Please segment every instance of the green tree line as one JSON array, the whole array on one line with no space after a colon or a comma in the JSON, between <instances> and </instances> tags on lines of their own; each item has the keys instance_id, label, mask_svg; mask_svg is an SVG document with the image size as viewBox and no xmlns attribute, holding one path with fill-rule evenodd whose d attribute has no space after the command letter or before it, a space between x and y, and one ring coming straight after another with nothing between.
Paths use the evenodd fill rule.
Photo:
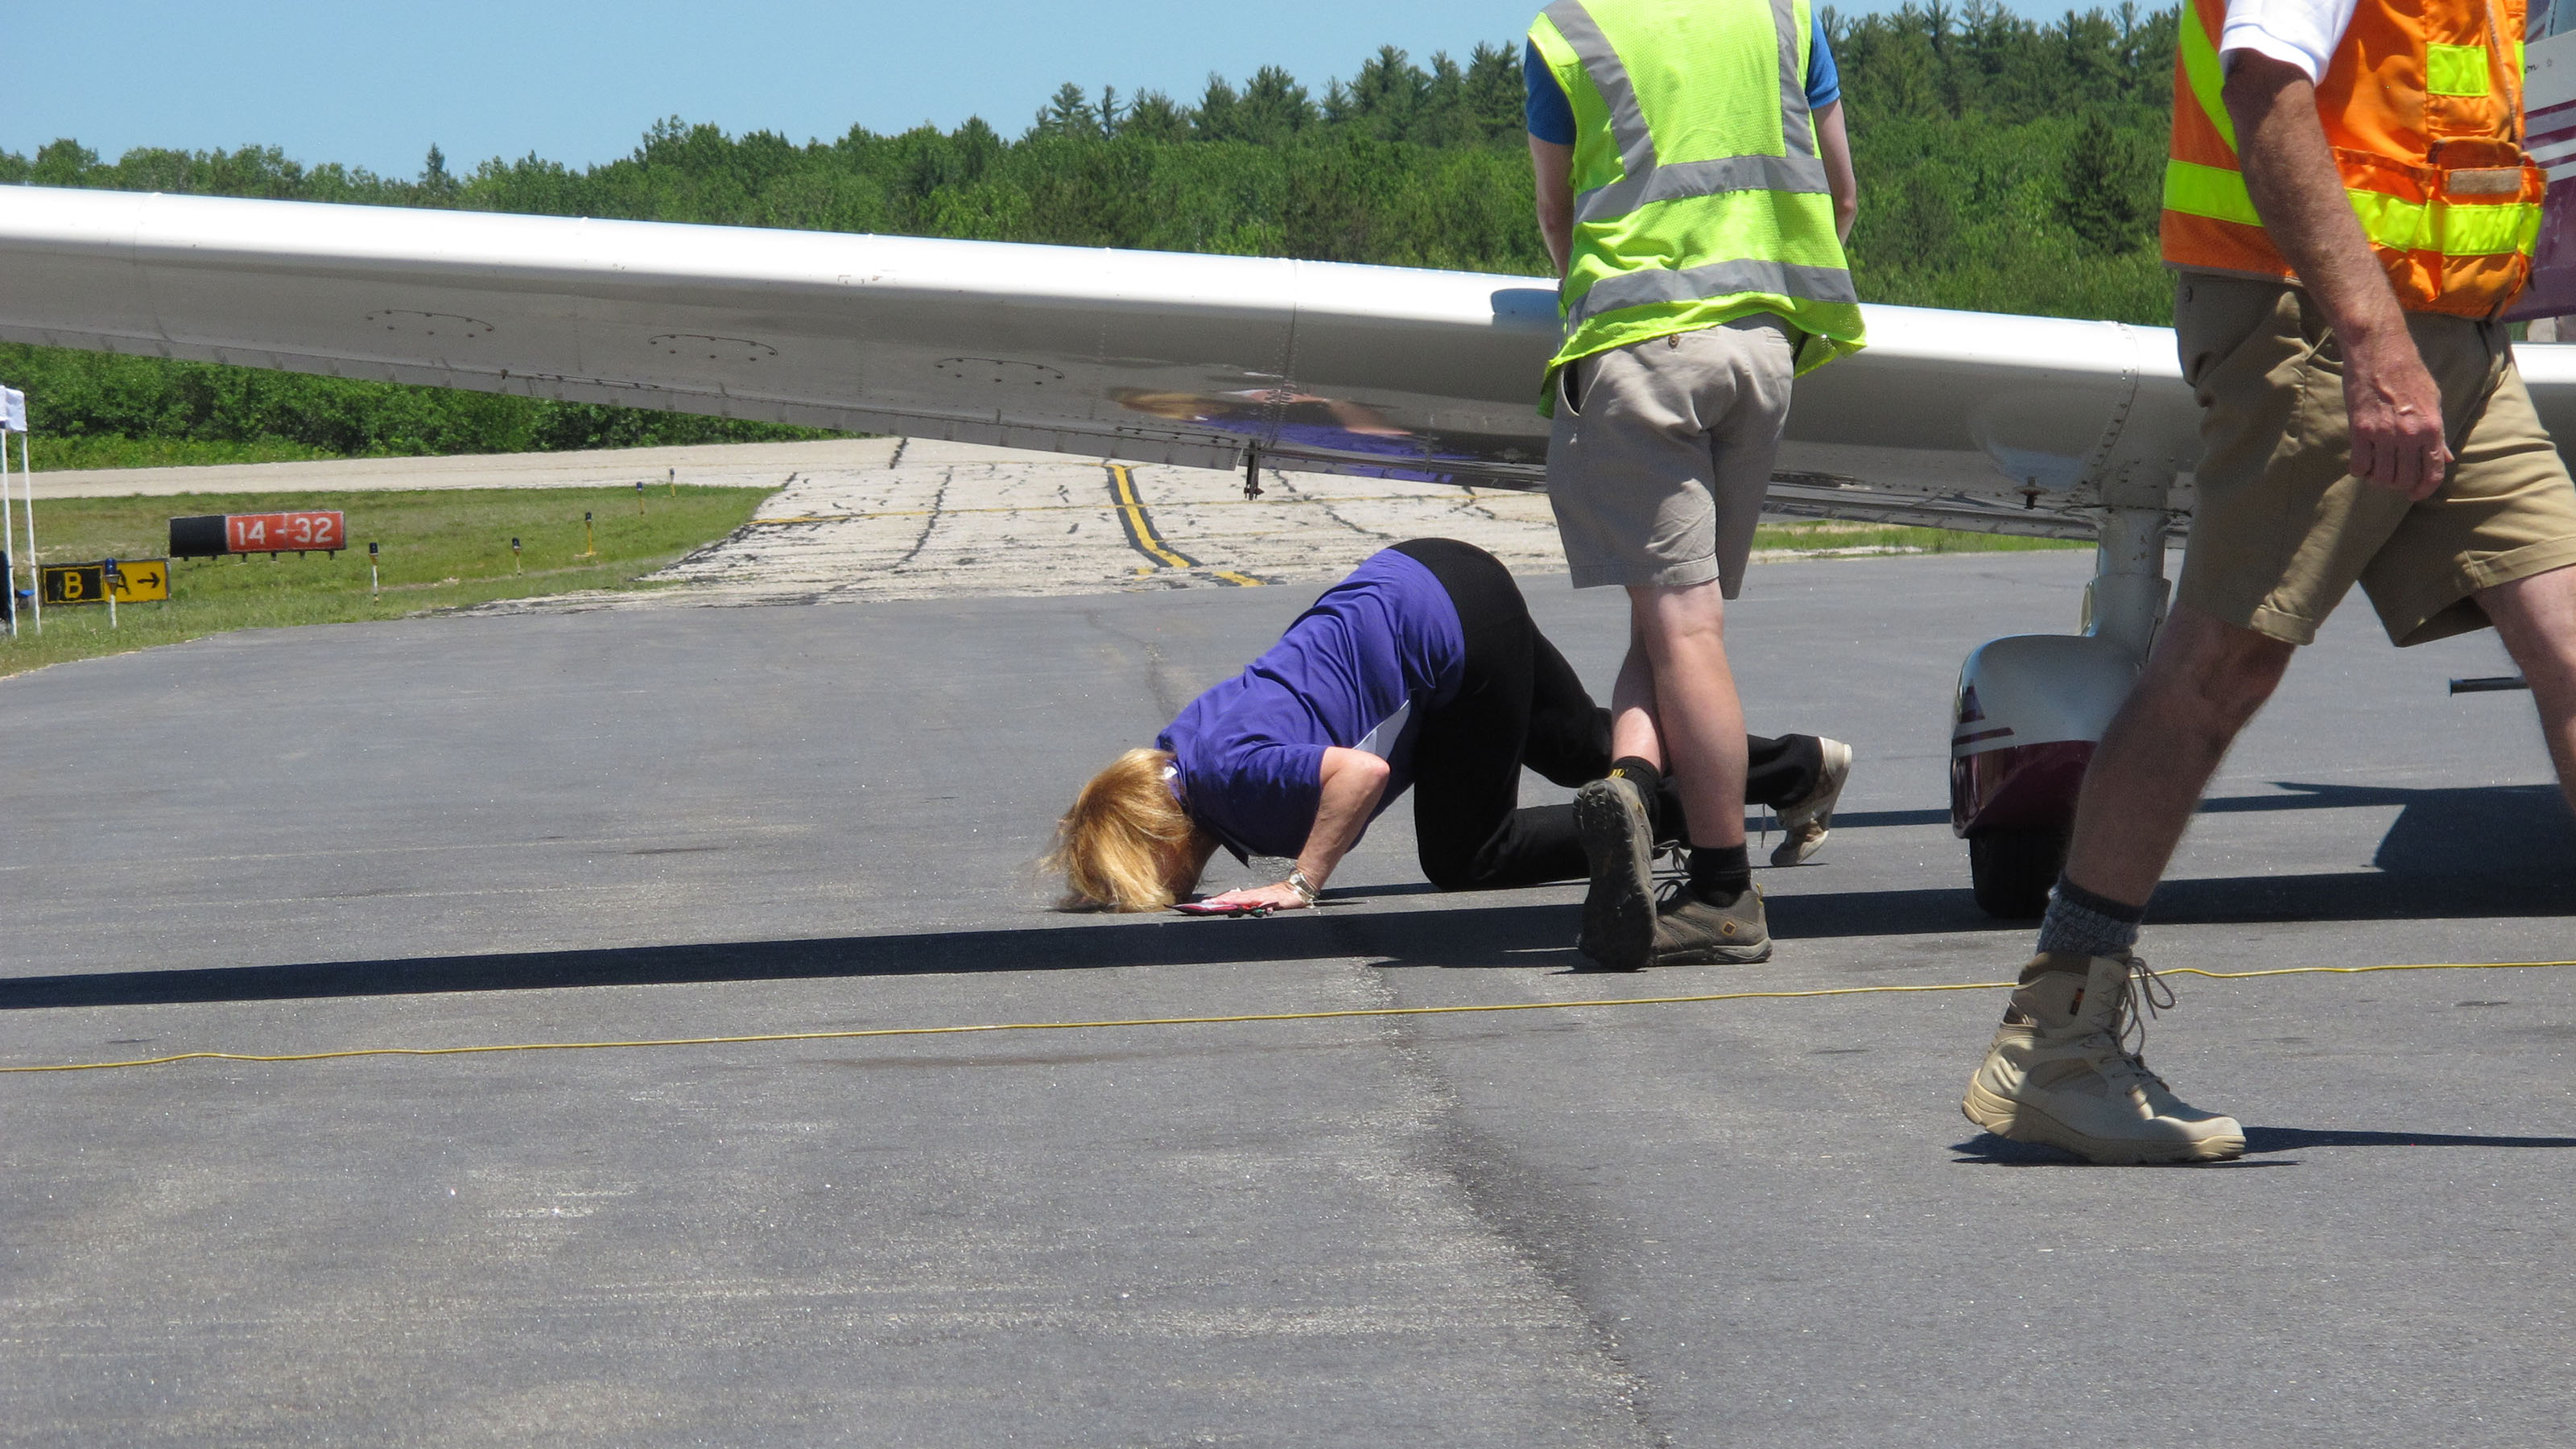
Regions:
<instances>
[{"instance_id":1,"label":"green tree line","mask_svg":"<svg viewBox=\"0 0 2576 1449\"><path fill-rule=\"evenodd\" d=\"M1064 84L1014 139L982 120L886 135L862 129L800 144L768 131L732 136L711 125L660 121L628 157L580 169L532 155L455 169L435 146L417 177L393 178L334 163L304 165L271 146L198 152L139 147L110 162L70 139L0 157L0 182L1271 256L1535 274L1548 268L1533 222L1518 40L1419 62L1389 46L1319 92L1272 66L1237 84L1213 75L1196 98ZM2083 10L2040 24L1980 0L1957 8L1937 1L1859 18L1821 11L1839 67L1863 199L1851 253L1862 296L1874 301L2164 322L2171 300L2152 244L2177 12ZM56 434L280 442L338 454L523 450L812 435L770 425L11 346L0 350L0 376L28 389L38 427Z\"/></svg>"}]
</instances>

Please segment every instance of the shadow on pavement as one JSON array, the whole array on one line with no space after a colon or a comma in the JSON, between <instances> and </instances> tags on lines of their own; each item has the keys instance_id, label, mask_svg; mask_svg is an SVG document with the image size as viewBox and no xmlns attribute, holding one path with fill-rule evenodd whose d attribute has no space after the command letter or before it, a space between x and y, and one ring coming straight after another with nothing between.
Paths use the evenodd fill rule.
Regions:
<instances>
[{"instance_id":1,"label":"shadow on pavement","mask_svg":"<svg viewBox=\"0 0 2576 1449\"><path fill-rule=\"evenodd\" d=\"M1299 913L1257 920L1153 918L1108 922L845 938L662 946L188 970L114 972L0 980L0 1011L111 1005L191 1003L745 981L1240 964L1362 956L1388 959L1388 965L1527 965L1532 950L1572 944L1577 908L1554 904L1355 915Z\"/></svg>"},{"instance_id":2,"label":"shadow on pavement","mask_svg":"<svg viewBox=\"0 0 2576 1449\"><path fill-rule=\"evenodd\" d=\"M1483 968L1573 963L1538 959L1572 944L1579 911L1569 902L1479 907L1470 902L1433 910L1333 911L1249 920L1140 919L845 938L701 944L225 968L107 972L0 980L0 1011L92 1006L215 1002L742 981L1237 964L1360 957L1391 967ZM2576 914L2576 878L2561 851L2521 851L2486 855L2481 875L2455 873L2471 864L2428 827L2420 843L2406 838L2404 818L2381 848L2382 871L2171 882L2159 890L2152 913L2160 924L2188 924L2538 917ZM1958 888L1773 895L1768 907L1772 931L1782 941L2028 930L1983 915L1963 882ZM1364 895L1409 895L1401 888Z\"/></svg>"},{"instance_id":3,"label":"shadow on pavement","mask_svg":"<svg viewBox=\"0 0 2576 1449\"><path fill-rule=\"evenodd\" d=\"M2414 1133L2360 1130L2328 1130L2249 1126L2246 1130L2249 1154L2276 1153L2315 1147L2410 1147L2576 1148L2576 1137L2505 1136Z\"/></svg>"},{"instance_id":4,"label":"shadow on pavement","mask_svg":"<svg viewBox=\"0 0 2576 1449\"><path fill-rule=\"evenodd\" d=\"M2416 789L2274 781L2278 794L2222 797L2202 801L2196 813L2204 815L2261 814L2395 805L2414 814L2390 834L2403 845L2421 842L2447 850L2474 843L2474 837L2498 831L2518 844L2576 853L2576 818L2567 811L2556 788L2549 784L2431 789ZM1837 811L1833 821L1835 830L1947 825L1951 817L1945 809ZM1768 812L1757 809L1748 814L1748 830L1760 832Z\"/></svg>"},{"instance_id":5,"label":"shadow on pavement","mask_svg":"<svg viewBox=\"0 0 2576 1449\"><path fill-rule=\"evenodd\" d=\"M2366 1130L2331 1130L2249 1126L2246 1131L2248 1157L2330 1147L2452 1147L2512 1149L2547 1148L2576 1148L2576 1137L2505 1136L2399 1132ZM2006 1166L2091 1166L2072 1153L2046 1145L2014 1142L1986 1132L1950 1145L1959 1163ZM2198 1165L2204 1167L2287 1165L2241 1162Z\"/></svg>"},{"instance_id":6,"label":"shadow on pavement","mask_svg":"<svg viewBox=\"0 0 2576 1449\"><path fill-rule=\"evenodd\" d=\"M2065 1167L2088 1168L2096 1166L2068 1151L2048 1145L2016 1142L1983 1132L1951 1145L1949 1150L1958 1155L1951 1161L1964 1165L1986 1165L2010 1167ZM2226 1162L2185 1164L2204 1171L2234 1168L2295 1166L2295 1162L2254 1162L2238 1159ZM2251 1146L2249 1133L2249 1154L2258 1150Z\"/></svg>"},{"instance_id":7,"label":"shadow on pavement","mask_svg":"<svg viewBox=\"0 0 2576 1449\"><path fill-rule=\"evenodd\" d=\"M684 945L186 970L112 972L0 980L0 1011L112 1005L218 1002L711 982L1206 965L1360 957L1395 966L1470 968L1529 965L1573 941L1578 909L1570 902L1479 907L1470 901L1435 910L1326 911L1253 920L1186 920L1159 917L999 929L826 939ZM2400 804L2403 810L2375 853L2377 871L2169 882L2156 893L2153 918L2167 925L2576 915L2576 823L2547 786L2427 790L2285 784L2303 793L2277 809ZM1975 906L1963 872L1957 888L1773 894L1768 905L1772 931L1784 941L2026 930L1988 917ZM1417 894L1396 886L1352 893L1360 900Z\"/></svg>"}]
</instances>

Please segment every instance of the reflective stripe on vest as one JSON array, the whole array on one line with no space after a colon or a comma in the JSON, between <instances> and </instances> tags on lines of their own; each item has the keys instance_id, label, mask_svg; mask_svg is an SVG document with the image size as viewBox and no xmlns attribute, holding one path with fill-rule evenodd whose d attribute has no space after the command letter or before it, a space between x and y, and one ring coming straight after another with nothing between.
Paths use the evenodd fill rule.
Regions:
<instances>
[{"instance_id":1,"label":"reflective stripe on vest","mask_svg":"<svg viewBox=\"0 0 2576 1449\"><path fill-rule=\"evenodd\" d=\"M1816 154L1805 102L1803 48L1796 40L1795 0L1774 0L1774 21L1780 36L1784 155L1753 154L1662 165L1628 70L1580 0L1560 0L1545 12L1583 65L1608 109L1612 133L1624 174L1621 179L1578 195L1574 206L1577 223L1612 221L1654 202L1746 190L1830 194L1823 163Z\"/></svg>"},{"instance_id":2,"label":"reflective stripe on vest","mask_svg":"<svg viewBox=\"0 0 2576 1449\"><path fill-rule=\"evenodd\" d=\"M2502 68L2522 60L2518 40L2499 51L2483 42L2504 22L2489 0L2438 0L2402 11L2389 0L2363 0L2332 68L2318 85L2319 109L2351 207L2405 308L2485 317L2501 309L2522 286L2539 231L2545 180L2521 149L2518 75ZM2224 0L2193 0L2179 19L2174 138L2164 182L2163 253L2170 265L2290 278L2292 270L2266 235L2238 164L2234 126L2224 103L2222 59L2213 33L2224 21ZM2420 154L2392 154L2388 135L2419 136L2435 135ZM2474 46L2431 40L2432 35L2480 39Z\"/></svg>"},{"instance_id":3,"label":"reflective stripe on vest","mask_svg":"<svg viewBox=\"0 0 2576 1449\"><path fill-rule=\"evenodd\" d=\"M1576 324L1612 310L1717 297L1760 295L1856 303L1847 270L1742 259L1677 270L1650 269L1627 272L1596 282L1568 314L1569 324Z\"/></svg>"},{"instance_id":4,"label":"reflective stripe on vest","mask_svg":"<svg viewBox=\"0 0 2576 1449\"><path fill-rule=\"evenodd\" d=\"M2425 252L2461 257L2517 252L2528 254L2535 248L2542 217L2540 207L2515 203L2467 205L2409 201L2372 190L2346 188L2346 195L2367 238L2376 246L2404 252ZM2240 172L2176 161L2167 165L2163 205L2170 210L2255 227L2262 225Z\"/></svg>"},{"instance_id":5,"label":"reflective stripe on vest","mask_svg":"<svg viewBox=\"0 0 2576 1449\"><path fill-rule=\"evenodd\" d=\"M1810 339L1798 362L1803 373L1861 345L1863 328L1847 265L1834 231L1830 190L1804 97L1810 34L1804 0L1556 0L1532 26L1531 39L1567 94L1577 116L1573 251L1560 302L1568 334L1549 370L1591 353L1768 311L1780 315ZM1762 25L1764 96L1756 111L1741 92L1754 62L1740 47L1752 25Z\"/></svg>"}]
</instances>

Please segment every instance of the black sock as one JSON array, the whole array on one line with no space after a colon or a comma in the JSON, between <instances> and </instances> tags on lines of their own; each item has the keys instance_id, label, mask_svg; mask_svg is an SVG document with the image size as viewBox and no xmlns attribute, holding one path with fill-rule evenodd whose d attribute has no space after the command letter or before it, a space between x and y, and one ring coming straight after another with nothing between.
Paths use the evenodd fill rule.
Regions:
<instances>
[{"instance_id":1,"label":"black sock","mask_svg":"<svg viewBox=\"0 0 2576 1449\"><path fill-rule=\"evenodd\" d=\"M1660 795L1663 778L1657 767L1638 757L1620 757L1612 763L1609 775L1631 780L1642 796L1651 828L1661 829Z\"/></svg>"},{"instance_id":2,"label":"black sock","mask_svg":"<svg viewBox=\"0 0 2576 1449\"><path fill-rule=\"evenodd\" d=\"M1704 898L1721 897L1729 902L1751 888L1751 872L1747 847L1740 844L1732 847L1691 847L1688 859L1688 875L1692 890Z\"/></svg>"},{"instance_id":3,"label":"black sock","mask_svg":"<svg viewBox=\"0 0 2576 1449\"><path fill-rule=\"evenodd\" d=\"M1656 844L1660 847L1670 845L1686 847L1688 830L1687 812L1671 780L1665 779L1654 798L1651 811Z\"/></svg>"}]
</instances>

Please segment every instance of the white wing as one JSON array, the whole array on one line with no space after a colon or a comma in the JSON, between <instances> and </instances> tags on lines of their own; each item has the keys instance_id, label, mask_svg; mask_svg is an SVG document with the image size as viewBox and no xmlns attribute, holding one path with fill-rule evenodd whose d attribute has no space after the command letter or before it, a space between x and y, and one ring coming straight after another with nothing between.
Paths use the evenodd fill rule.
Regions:
<instances>
[{"instance_id":1,"label":"white wing","mask_svg":"<svg viewBox=\"0 0 2576 1449\"><path fill-rule=\"evenodd\" d=\"M1558 331L1551 283L1525 278L1247 258L30 188L0 188L0 336L12 340L1202 466L1240 467L1254 449L1267 466L1539 486L1546 440L1535 397ZM2150 478L2158 490L2192 465L2194 413L2166 331L2094 322L1871 306L1869 350L1802 381L1772 501L1782 511L2088 536L2084 510ZM2576 402L2576 366L2551 347L2526 353L2525 371L2553 424Z\"/></svg>"}]
</instances>

